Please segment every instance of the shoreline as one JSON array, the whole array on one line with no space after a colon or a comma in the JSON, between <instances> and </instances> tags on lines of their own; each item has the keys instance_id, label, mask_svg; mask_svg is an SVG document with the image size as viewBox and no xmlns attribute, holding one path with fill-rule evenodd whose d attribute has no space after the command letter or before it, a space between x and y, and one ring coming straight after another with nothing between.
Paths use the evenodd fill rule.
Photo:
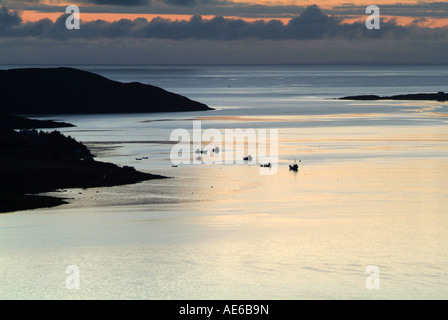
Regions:
<instances>
[{"instance_id":1,"label":"shoreline","mask_svg":"<svg viewBox=\"0 0 448 320\"><path fill-rule=\"evenodd\" d=\"M448 93L442 92L436 93L425 93L409 94L405 94L389 96L367 95L347 96L338 99L343 100L361 100L365 101L388 100L400 100L423 101L436 101L443 102L448 101Z\"/></svg>"},{"instance_id":2,"label":"shoreline","mask_svg":"<svg viewBox=\"0 0 448 320\"><path fill-rule=\"evenodd\" d=\"M51 197L39 194L55 191L61 189L108 187L130 184L156 179L164 179L168 177L138 171L128 166L120 167L115 164L95 161L94 156L87 147L69 136L64 136L58 130L50 133L39 132L31 127L50 128L73 126L69 124L47 121L31 120L19 117L4 115L0 130L0 201L0 213L4 214L19 211L53 207L68 203L68 198ZM26 127L18 132L12 130L21 126ZM15 122L7 122L14 117Z\"/></svg>"}]
</instances>

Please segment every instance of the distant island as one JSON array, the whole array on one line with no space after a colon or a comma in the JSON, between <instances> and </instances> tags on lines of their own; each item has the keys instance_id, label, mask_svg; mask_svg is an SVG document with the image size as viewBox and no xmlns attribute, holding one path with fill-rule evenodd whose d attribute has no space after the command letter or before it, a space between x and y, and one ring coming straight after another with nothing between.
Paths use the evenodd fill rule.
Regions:
<instances>
[{"instance_id":1,"label":"distant island","mask_svg":"<svg viewBox=\"0 0 448 320\"><path fill-rule=\"evenodd\" d=\"M48 120L38 120L25 118L20 116L4 114L0 114L0 131L7 129L20 129L53 128L76 127L72 124L63 122L59 122Z\"/></svg>"},{"instance_id":2,"label":"distant island","mask_svg":"<svg viewBox=\"0 0 448 320\"><path fill-rule=\"evenodd\" d=\"M72 68L22 68L18 69L0 70L0 113L11 114L80 114L125 113L179 112L188 111L204 111L213 109L202 103L191 100L184 96L169 92L161 88L154 86L137 82L125 83L114 81L93 73Z\"/></svg>"},{"instance_id":3,"label":"distant island","mask_svg":"<svg viewBox=\"0 0 448 320\"><path fill-rule=\"evenodd\" d=\"M415 100L438 101L448 101L448 94L444 92L439 92L437 93L426 93L408 94L388 96L366 95L350 96L339 98L345 100Z\"/></svg>"},{"instance_id":4,"label":"distant island","mask_svg":"<svg viewBox=\"0 0 448 320\"><path fill-rule=\"evenodd\" d=\"M67 199L37 195L36 194L59 190L61 189L103 187L130 184L153 179L161 179L166 177L137 171L132 167L120 167L113 164L95 161L94 157L85 145L68 136L64 136L58 131L47 132L39 131L33 128L54 128L71 126L70 124L48 121L31 120L16 116L1 115L0 125L0 213L56 206L67 203ZM22 130L12 130L21 128L23 126Z\"/></svg>"}]
</instances>

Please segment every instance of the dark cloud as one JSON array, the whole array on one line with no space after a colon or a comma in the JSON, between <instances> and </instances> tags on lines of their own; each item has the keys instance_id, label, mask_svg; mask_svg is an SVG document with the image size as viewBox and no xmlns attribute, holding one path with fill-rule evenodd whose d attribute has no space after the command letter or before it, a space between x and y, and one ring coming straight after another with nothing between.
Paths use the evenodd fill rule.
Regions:
<instances>
[{"instance_id":1,"label":"dark cloud","mask_svg":"<svg viewBox=\"0 0 448 320\"><path fill-rule=\"evenodd\" d=\"M162 2L164 2L171 5L180 6L193 6L197 4L198 4L199 1L197 0L165 0Z\"/></svg>"},{"instance_id":2,"label":"dark cloud","mask_svg":"<svg viewBox=\"0 0 448 320\"><path fill-rule=\"evenodd\" d=\"M74 1L77 2L83 2L90 3L98 5L108 5L129 6L144 6L149 4L151 0L82 0L80 1Z\"/></svg>"},{"instance_id":3,"label":"dark cloud","mask_svg":"<svg viewBox=\"0 0 448 320\"><path fill-rule=\"evenodd\" d=\"M6 30L10 28L15 26L19 26L22 22L22 20L18 13L8 9L5 7L1 7L0 10L0 33L2 30Z\"/></svg>"},{"instance_id":4,"label":"dark cloud","mask_svg":"<svg viewBox=\"0 0 448 320\"><path fill-rule=\"evenodd\" d=\"M286 28L296 37L303 39L312 39L321 38L328 34L333 28L339 28L340 20L334 17L330 17L322 12L317 5L312 5L305 9L305 11L300 15L290 20Z\"/></svg>"},{"instance_id":5,"label":"dark cloud","mask_svg":"<svg viewBox=\"0 0 448 320\"><path fill-rule=\"evenodd\" d=\"M398 3L391 5L379 5L380 10L382 15L395 16L425 17L442 18L448 18L448 2L428 2L420 1L417 3L408 4L402 3ZM344 4L346 5L338 6L334 7L333 10L336 14L341 15L360 15L364 14L366 6L364 6L353 4Z\"/></svg>"},{"instance_id":6,"label":"dark cloud","mask_svg":"<svg viewBox=\"0 0 448 320\"><path fill-rule=\"evenodd\" d=\"M317 5L313 5L306 8L304 12L299 16L292 19L289 24L292 25L336 25L340 21L333 17L331 17L323 13Z\"/></svg>"},{"instance_id":7,"label":"dark cloud","mask_svg":"<svg viewBox=\"0 0 448 320\"><path fill-rule=\"evenodd\" d=\"M262 17L292 17L288 24L276 19L249 22L241 19L232 19L216 16L212 19L205 19L197 14L187 21L175 21L159 18L149 21L144 18L130 20L126 19L110 22L101 20L82 22L80 30L67 30L64 23L69 15L65 14L65 7L11 5L14 9L43 10L62 13L55 22L47 19L31 22L22 21L19 11L10 10L0 5L0 62L5 63L47 63L58 64L91 63L210 63L408 63L447 63L448 37L448 28L427 28L425 17L447 16L447 3L426 4L421 2L415 6L402 4L402 15L415 16L413 22L406 26L401 26L393 20L381 21L381 30L367 30L364 22L346 23L340 20L341 14L366 16L364 6L348 5L332 9L334 16L322 11L316 6L305 7L293 6L268 6L230 3L225 0L153 0L150 6L144 6L145 1L115 1L113 5L108 5L109 1L93 0L73 0L73 4L89 1L92 5L81 7L81 15L86 12L177 14L193 14L198 11L195 5L201 1L201 15L214 15L218 12L227 16ZM386 7L380 6L382 15L392 15L395 6ZM4 3L19 3L24 1L0 1ZM427 6L431 8L425 16L424 11ZM162 3L172 1L171 6Z\"/></svg>"},{"instance_id":8,"label":"dark cloud","mask_svg":"<svg viewBox=\"0 0 448 320\"><path fill-rule=\"evenodd\" d=\"M295 5L281 5L277 4L262 5L251 2L232 2L235 0L71 0L69 3L81 6L81 11L85 13L125 13L191 15L199 13L203 15L216 15L251 18L294 18L297 12L303 11L306 7ZM448 18L448 2L430 2L420 1L412 4L400 3L388 5L379 5L382 16L404 16L411 17ZM65 7L57 2L51 2L40 0L0 0L4 4L9 7L22 10L32 10L42 12L64 12ZM365 16L366 5L358 5L354 2L331 8L333 14L342 18L359 17Z\"/></svg>"},{"instance_id":9,"label":"dark cloud","mask_svg":"<svg viewBox=\"0 0 448 320\"><path fill-rule=\"evenodd\" d=\"M129 13L134 14L152 14L161 15L165 14L176 15L193 15L199 12L203 15L216 15L253 18L262 17L271 17L292 18L299 12L305 9L305 7L292 5L285 6L277 5L273 6L241 3L236 3L226 0L147 0L148 5L144 5L144 1L129 2L124 0L119 3L123 5L108 5L94 4L92 0L71 0L69 3L78 5L83 13L110 13L125 14ZM53 4L39 4L39 0L35 0L34 4L18 0L5 1L5 6L16 9L44 12L58 12L62 14L65 10L66 6ZM130 3L135 5L127 5Z\"/></svg>"},{"instance_id":10,"label":"dark cloud","mask_svg":"<svg viewBox=\"0 0 448 320\"><path fill-rule=\"evenodd\" d=\"M131 7L136 7L147 6L151 4L151 0L72 0L71 3L74 4L87 4L101 6L108 6ZM214 0L155 0L156 2L160 1L170 5L179 6L191 6L199 4L207 3ZM3 1L9 5L14 4L38 4L42 6L47 6L51 8L46 1L40 0L13 0L9 1ZM0 4L3 2L0 0Z\"/></svg>"}]
</instances>

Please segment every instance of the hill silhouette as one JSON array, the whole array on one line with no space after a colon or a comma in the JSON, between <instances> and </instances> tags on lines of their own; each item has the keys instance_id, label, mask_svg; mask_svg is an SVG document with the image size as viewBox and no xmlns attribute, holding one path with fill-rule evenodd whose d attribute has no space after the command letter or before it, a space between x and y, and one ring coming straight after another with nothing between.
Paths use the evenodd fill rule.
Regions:
<instances>
[{"instance_id":1,"label":"hill silhouette","mask_svg":"<svg viewBox=\"0 0 448 320\"><path fill-rule=\"evenodd\" d=\"M162 112L201 111L213 109L204 104L154 86L136 82L128 83L123 83L111 80L93 73L72 68L24 68L20 69L0 70L0 113L19 114L82 114L105 113L139 113Z\"/></svg>"},{"instance_id":2,"label":"hill silhouette","mask_svg":"<svg viewBox=\"0 0 448 320\"><path fill-rule=\"evenodd\" d=\"M62 189L79 188L105 187L136 183L148 180L166 178L162 176L140 172L129 166L120 167L114 164L96 161L88 148L83 144L70 137L65 136L58 131L44 132L33 129L24 129L17 131L5 128L0 129L0 213L56 206L67 203L65 198L39 195L38 194Z\"/></svg>"},{"instance_id":3,"label":"hill silhouette","mask_svg":"<svg viewBox=\"0 0 448 320\"><path fill-rule=\"evenodd\" d=\"M70 127L74 127L74 125L69 123L52 121L53 120L42 120L30 119L14 115L4 114L0 113L0 131L10 129L24 129L47 128L57 128Z\"/></svg>"},{"instance_id":4,"label":"hill silhouette","mask_svg":"<svg viewBox=\"0 0 448 320\"><path fill-rule=\"evenodd\" d=\"M345 100L372 100L370 101L379 100L416 100L437 101L441 102L448 101L448 94L444 92L440 92L436 93L426 93L406 94L389 96L367 95L350 96L339 98Z\"/></svg>"},{"instance_id":5,"label":"hill silhouette","mask_svg":"<svg viewBox=\"0 0 448 320\"><path fill-rule=\"evenodd\" d=\"M69 136L65 136L58 131L46 132L36 130L35 128L48 128L73 127L69 123L29 119L13 115L0 114L0 213L56 206L67 203L67 198L39 195L43 193L60 189L104 187L136 183L154 179L161 179L165 177L148 173L140 172L129 166L120 167L111 163L98 162L87 147Z\"/></svg>"}]
</instances>

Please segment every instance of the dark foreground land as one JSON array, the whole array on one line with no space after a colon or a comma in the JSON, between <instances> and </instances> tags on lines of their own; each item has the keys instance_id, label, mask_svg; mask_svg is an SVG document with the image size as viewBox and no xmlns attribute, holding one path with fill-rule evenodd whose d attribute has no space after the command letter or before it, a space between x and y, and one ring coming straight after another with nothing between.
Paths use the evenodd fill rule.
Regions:
<instances>
[{"instance_id":1,"label":"dark foreground land","mask_svg":"<svg viewBox=\"0 0 448 320\"><path fill-rule=\"evenodd\" d=\"M152 179L160 179L166 177L139 172L130 167L119 167L113 164L98 162L84 145L55 131L51 133L38 132L35 128L50 128L71 127L71 124L28 119L13 115L20 114L82 114L169 112L214 110L204 104L154 86L135 82L131 83L124 83L108 79L93 73L71 68L25 68L21 69L0 70L0 212L6 212L55 206L66 203L66 199L35 195L60 189L102 187L130 184ZM21 129L20 133L12 129Z\"/></svg>"},{"instance_id":2,"label":"dark foreground land","mask_svg":"<svg viewBox=\"0 0 448 320\"><path fill-rule=\"evenodd\" d=\"M8 114L76 114L121 113L177 112L188 111L199 111L214 110L204 104L154 86L137 82L125 83L111 80L90 72L72 68L24 68L20 69L0 70L0 91L1 97L0 112Z\"/></svg>"},{"instance_id":3,"label":"dark foreground land","mask_svg":"<svg viewBox=\"0 0 448 320\"><path fill-rule=\"evenodd\" d=\"M29 128L52 128L70 126L70 124L47 121L41 123L37 120L31 120L3 114L0 118L0 213L56 206L67 203L66 199L44 196L39 196L35 194L70 188L80 188L103 187L137 183L145 180L166 178L162 176L139 172L131 167L120 167L113 164L95 161L91 153L86 146L69 137L63 135L57 131L47 133ZM11 129L23 129L18 132Z\"/></svg>"},{"instance_id":4,"label":"dark foreground land","mask_svg":"<svg viewBox=\"0 0 448 320\"><path fill-rule=\"evenodd\" d=\"M409 94L389 96L366 95L350 96L339 98L345 100L404 100L437 101L448 101L448 94L443 92L439 92L437 93L425 93Z\"/></svg>"}]
</instances>

